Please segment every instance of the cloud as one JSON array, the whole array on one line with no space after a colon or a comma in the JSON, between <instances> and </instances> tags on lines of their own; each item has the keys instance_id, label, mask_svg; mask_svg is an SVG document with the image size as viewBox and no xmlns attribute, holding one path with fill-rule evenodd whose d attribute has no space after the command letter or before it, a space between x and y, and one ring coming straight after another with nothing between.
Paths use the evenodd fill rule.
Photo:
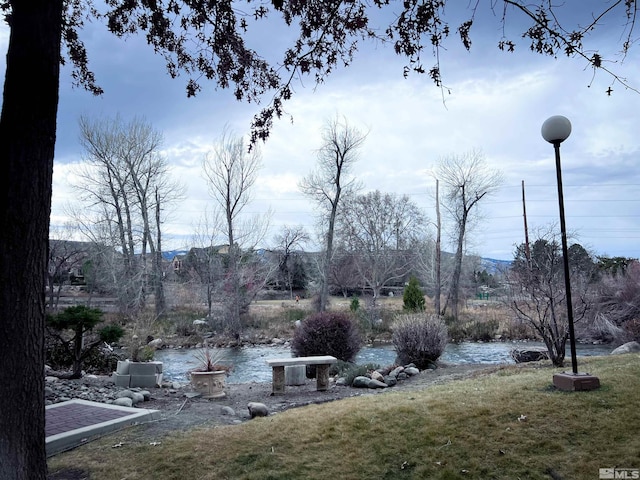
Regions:
<instances>
[{"instance_id":1,"label":"cloud","mask_svg":"<svg viewBox=\"0 0 640 480\"><path fill-rule=\"evenodd\" d=\"M501 36L500 13L484 9L481 16L490 22L475 30L471 53L464 50L453 37L441 53L445 89L437 88L426 76L401 74L405 62L389 49L362 42L358 56L349 68L340 68L316 89L308 79L295 85L295 95L284 107L288 115L276 121L270 138L261 148L264 164L248 212L265 213L270 207L274 212L273 231L285 224L314 228L316 209L296 188L300 179L314 168L324 122L336 115L344 116L350 124L368 133L355 173L367 189L408 195L434 219L433 194L434 180L430 174L441 157L478 149L484 153L490 168L500 169L506 180L500 191L481 206L483 218L474 233L473 251L487 257L511 259L514 245L523 242L522 181L525 185L528 222L531 229L557 222L558 214L555 166L552 147L539 136L544 119L559 113L571 119L574 131L561 147L568 228L581 234L581 240L601 254L640 257L640 209L636 200L640 179L637 156L640 151L638 93L614 83L611 96L604 93L612 83L611 77L601 71L594 77L581 58L546 58L529 53L523 40L514 54L499 52L495 46ZM79 115L144 117L165 136L163 152L172 166L175 177L187 185L187 196L165 227L179 245L186 243L203 212L214 205L200 171L202 159L226 126L244 135L260 105L237 103L230 92L207 85L196 98L186 99L183 77L173 81L166 75L162 59L154 55L141 37L133 37L124 42L97 28L86 28L91 65L106 92L101 99L69 86L68 68L63 69L55 162L52 223L64 220L63 205L74 198L68 187L71 166L81 161L77 122ZM625 62L609 65L636 87L640 87L639 54L632 52ZM614 39L605 26L601 33L587 39L603 51L614 51ZM523 24L510 12L516 30ZM0 44L6 43L6 29L0 31Z\"/></svg>"}]
</instances>

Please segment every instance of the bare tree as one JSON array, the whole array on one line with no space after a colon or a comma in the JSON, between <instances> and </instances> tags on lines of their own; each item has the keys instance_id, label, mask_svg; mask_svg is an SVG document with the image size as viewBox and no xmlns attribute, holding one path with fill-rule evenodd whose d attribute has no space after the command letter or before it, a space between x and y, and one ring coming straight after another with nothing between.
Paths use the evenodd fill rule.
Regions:
<instances>
[{"instance_id":1,"label":"bare tree","mask_svg":"<svg viewBox=\"0 0 640 480\"><path fill-rule=\"evenodd\" d=\"M526 245L522 244L516 250L514 261L508 275L511 290L509 305L516 316L534 329L546 345L549 357L554 365L563 367L569 325L568 324L562 253L557 236L550 229L538 233L530 249L530 259L528 259ZM573 312L576 323L584 318L591 306L590 293L595 266L595 262L584 263L583 247L577 248L573 245L569 253Z\"/></svg>"},{"instance_id":2,"label":"bare tree","mask_svg":"<svg viewBox=\"0 0 640 480\"><path fill-rule=\"evenodd\" d=\"M335 248L331 264L329 282L334 289L341 292L344 298L347 298L350 292L357 291L363 294L365 290L358 268L358 260L354 254L346 250L344 246L338 243Z\"/></svg>"},{"instance_id":3,"label":"bare tree","mask_svg":"<svg viewBox=\"0 0 640 480\"><path fill-rule=\"evenodd\" d=\"M291 227L285 224L279 234L275 236L276 248L279 257L278 264L278 269L280 274L284 280L286 287L289 291L291 300L293 298L293 292L294 276L296 272L296 268L300 266L300 259L298 253L310 239L308 234L302 226Z\"/></svg>"},{"instance_id":4,"label":"bare tree","mask_svg":"<svg viewBox=\"0 0 640 480\"><path fill-rule=\"evenodd\" d=\"M212 212L206 211L196 230L193 240L193 245L182 262L183 268L191 275L193 280L204 287L205 300L207 304L207 315L211 317L215 298L215 294L220 291L224 280L224 256L221 252L222 240L219 236L223 230L220 210Z\"/></svg>"},{"instance_id":5,"label":"bare tree","mask_svg":"<svg viewBox=\"0 0 640 480\"><path fill-rule=\"evenodd\" d=\"M351 175L352 169L358 158L358 151L363 144L367 135L348 124L347 120L336 117L326 122L322 134L322 145L317 153L317 169L299 183L302 192L316 202L321 211L321 217L326 228L324 254L320 267L320 289L318 309L323 312L327 308L329 291L328 287L330 267L332 258L335 227L340 205L343 200L357 191L359 185Z\"/></svg>"},{"instance_id":6,"label":"bare tree","mask_svg":"<svg viewBox=\"0 0 640 480\"><path fill-rule=\"evenodd\" d=\"M87 245L81 242L70 240L74 229L71 225L59 228L52 228L50 232L48 269L47 273L48 303L48 308L57 311L62 288L65 283L71 283L72 276L82 272L83 263L88 256Z\"/></svg>"},{"instance_id":7,"label":"bare tree","mask_svg":"<svg viewBox=\"0 0 640 480\"><path fill-rule=\"evenodd\" d=\"M474 227L474 221L479 218L477 213L474 217L473 209L478 207L479 201L495 192L502 182L502 176L500 172L489 169L482 154L476 150L460 155L452 155L441 159L437 168L436 177L443 183L445 199L444 207L454 223L456 248L453 274L447 298L441 314L445 316L447 308L451 305L452 317L457 320L459 303L459 290L465 242L468 231Z\"/></svg>"},{"instance_id":8,"label":"bare tree","mask_svg":"<svg viewBox=\"0 0 640 480\"><path fill-rule=\"evenodd\" d=\"M171 178L167 161L160 153L163 138L148 122L136 118L126 124L119 116L113 119L91 120L82 116L80 120L81 144L85 150L86 162L80 174L80 181L75 186L91 213L84 212L85 218L82 223L94 232L109 233L99 242L117 246L122 253L122 271L116 278L116 285L120 286L121 309L125 312L133 312L143 307L146 303L148 279L155 297L156 316L161 315L165 308L164 292L162 287L161 226L163 215L162 211L183 195L183 187ZM100 223L104 223L104 229L96 226Z\"/></svg>"},{"instance_id":9,"label":"bare tree","mask_svg":"<svg viewBox=\"0 0 640 480\"><path fill-rule=\"evenodd\" d=\"M257 147L249 151L242 137L236 136L225 130L211 152L207 154L203 160L203 171L209 187L210 194L221 209L228 247L227 304L228 315L225 328L235 337L239 337L241 329L240 315L243 308L246 308L247 274L252 268L248 267L244 272L241 267L243 250L248 253L252 253L256 245L263 239L268 227L269 216L256 217L245 219L240 216L251 199L251 189L255 183L261 164L261 155Z\"/></svg>"},{"instance_id":10,"label":"bare tree","mask_svg":"<svg viewBox=\"0 0 640 480\"><path fill-rule=\"evenodd\" d=\"M342 213L339 220L339 239L347 251L356 258L356 265L362 281L373 293L373 307L380 295L381 289L392 283L404 280L412 270L419 245L426 227L426 215L406 196L399 196L392 194L382 194L379 190L362 195L358 195L342 207Z\"/></svg>"}]
</instances>

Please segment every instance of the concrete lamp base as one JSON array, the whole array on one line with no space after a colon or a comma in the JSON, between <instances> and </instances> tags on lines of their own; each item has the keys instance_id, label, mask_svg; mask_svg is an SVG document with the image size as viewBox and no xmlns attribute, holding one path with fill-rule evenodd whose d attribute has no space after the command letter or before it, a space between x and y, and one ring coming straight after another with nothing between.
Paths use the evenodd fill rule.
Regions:
<instances>
[{"instance_id":1,"label":"concrete lamp base","mask_svg":"<svg viewBox=\"0 0 640 480\"><path fill-rule=\"evenodd\" d=\"M598 378L587 373L579 373L575 374L571 372L563 372L561 373L554 374L553 379L553 383L556 388L565 391L585 391L598 389L600 386L600 382Z\"/></svg>"}]
</instances>

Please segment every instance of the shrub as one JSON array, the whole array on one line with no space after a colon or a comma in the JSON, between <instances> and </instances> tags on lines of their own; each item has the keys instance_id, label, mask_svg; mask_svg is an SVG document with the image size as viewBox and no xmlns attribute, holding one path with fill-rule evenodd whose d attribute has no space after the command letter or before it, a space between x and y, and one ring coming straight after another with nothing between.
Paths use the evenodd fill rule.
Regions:
<instances>
[{"instance_id":1,"label":"shrub","mask_svg":"<svg viewBox=\"0 0 640 480\"><path fill-rule=\"evenodd\" d=\"M459 320L458 320L453 316L447 314L444 318L444 323L447 328L449 337L452 342L457 343L465 340L467 333L464 327Z\"/></svg>"},{"instance_id":2,"label":"shrub","mask_svg":"<svg viewBox=\"0 0 640 480\"><path fill-rule=\"evenodd\" d=\"M420 288L418 281L415 277L411 277L408 284L404 290L403 295L403 310L410 312L420 312L425 310L425 300L424 295Z\"/></svg>"},{"instance_id":3,"label":"shrub","mask_svg":"<svg viewBox=\"0 0 640 480\"><path fill-rule=\"evenodd\" d=\"M362 340L359 330L348 314L340 312L321 312L313 314L302 321L294 333L292 344L292 352L297 356L330 355L347 362L352 361L356 356L362 346Z\"/></svg>"},{"instance_id":4,"label":"shrub","mask_svg":"<svg viewBox=\"0 0 640 480\"><path fill-rule=\"evenodd\" d=\"M360 302L358 297L356 296L354 296L351 301L350 304L350 310L352 313L356 313L360 308Z\"/></svg>"},{"instance_id":5,"label":"shrub","mask_svg":"<svg viewBox=\"0 0 640 480\"><path fill-rule=\"evenodd\" d=\"M443 353L448 341L448 332L445 324L440 316L414 313L398 315L392 327L392 340L398 356L399 363L403 364L414 363L419 369L424 369L435 362Z\"/></svg>"},{"instance_id":6,"label":"shrub","mask_svg":"<svg viewBox=\"0 0 640 480\"><path fill-rule=\"evenodd\" d=\"M473 322L467 329L466 333L470 340L475 341L485 341L485 342L493 340L497 334L499 326L499 322L495 318L490 320Z\"/></svg>"},{"instance_id":7,"label":"shrub","mask_svg":"<svg viewBox=\"0 0 640 480\"><path fill-rule=\"evenodd\" d=\"M304 319L308 312L303 309L298 308L294 308L285 311L285 317L286 321L291 322L295 322L295 321Z\"/></svg>"},{"instance_id":8,"label":"shrub","mask_svg":"<svg viewBox=\"0 0 640 480\"><path fill-rule=\"evenodd\" d=\"M640 342L640 319L636 318L627 321L624 323L623 328L627 336L627 341L636 341Z\"/></svg>"}]
</instances>

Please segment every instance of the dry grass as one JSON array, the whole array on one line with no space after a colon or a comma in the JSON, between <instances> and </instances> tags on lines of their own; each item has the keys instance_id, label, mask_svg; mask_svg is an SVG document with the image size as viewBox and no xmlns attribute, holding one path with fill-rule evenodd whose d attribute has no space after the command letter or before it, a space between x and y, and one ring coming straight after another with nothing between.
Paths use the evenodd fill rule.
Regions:
<instances>
[{"instance_id":1,"label":"dry grass","mask_svg":"<svg viewBox=\"0 0 640 480\"><path fill-rule=\"evenodd\" d=\"M579 479L598 478L598 469L613 466L640 467L640 444L637 433L640 415L637 405L640 392L640 355L581 358L580 369L598 376L603 386L598 391L566 393L551 388L553 370L549 368L506 367L491 375L434 386L424 390L399 391L295 409L235 426L195 430L163 440L162 445L152 446L131 441L118 450L110 447L119 441L118 433L50 459L51 472L72 467L87 469L95 479L337 479ZM127 437L135 439L134 430L127 432Z\"/></svg>"}]
</instances>

